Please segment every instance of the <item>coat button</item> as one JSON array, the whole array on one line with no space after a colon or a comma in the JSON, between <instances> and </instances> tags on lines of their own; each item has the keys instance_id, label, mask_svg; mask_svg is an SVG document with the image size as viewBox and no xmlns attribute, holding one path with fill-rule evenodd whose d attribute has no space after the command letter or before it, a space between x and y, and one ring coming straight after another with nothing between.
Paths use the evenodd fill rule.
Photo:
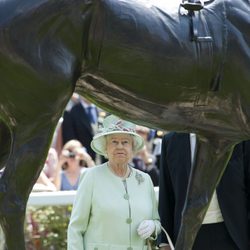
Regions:
<instances>
[{"instance_id":1,"label":"coat button","mask_svg":"<svg viewBox=\"0 0 250 250\"><path fill-rule=\"evenodd\" d=\"M124 194L124 199L128 200L129 199L129 195L128 194Z\"/></svg>"},{"instance_id":2,"label":"coat button","mask_svg":"<svg viewBox=\"0 0 250 250\"><path fill-rule=\"evenodd\" d=\"M132 219L131 218L127 218L126 221L127 224L131 224L132 223Z\"/></svg>"}]
</instances>

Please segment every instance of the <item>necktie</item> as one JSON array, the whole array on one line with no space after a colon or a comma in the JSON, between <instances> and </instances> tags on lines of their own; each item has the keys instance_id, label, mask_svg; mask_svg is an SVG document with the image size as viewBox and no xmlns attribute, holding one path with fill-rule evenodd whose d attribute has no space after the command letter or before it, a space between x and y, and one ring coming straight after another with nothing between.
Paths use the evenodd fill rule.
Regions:
<instances>
[{"instance_id":1,"label":"necktie","mask_svg":"<svg viewBox=\"0 0 250 250\"><path fill-rule=\"evenodd\" d=\"M88 106L87 109L87 113L89 120L91 124L95 124L96 122L97 117L96 116L96 112L95 107L92 106Z\"/></svg>"}]
</instances>

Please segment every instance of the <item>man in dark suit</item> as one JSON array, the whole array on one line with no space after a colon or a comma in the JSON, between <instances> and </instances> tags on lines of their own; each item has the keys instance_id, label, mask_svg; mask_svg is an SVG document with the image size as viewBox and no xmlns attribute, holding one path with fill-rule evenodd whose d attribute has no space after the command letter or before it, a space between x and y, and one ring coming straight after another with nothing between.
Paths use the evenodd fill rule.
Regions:
<instances>
[{"instance_id":1,"label":"man in dark suit","mask_svg":"<svg viewBox=\"0 0 250 250\"><path fill-rule=\"evenodd\" d=\"M249 250L249 230L248 226L250 185L250 141L245 141L235 146L233 153L214 195L211 201L202 225L198 233L192 250ZM160 171L159 210L162 226L166 229L174 243L176 242L181 221L181 216L185 200L190 170L192 162L195 156L195 147L196 139L194 134L178 133L172 132L163 137L162 144ZM167 240L163 233L160 236L159 242L162 249L166 250L170 249Z\"/></svg>"},{"instance_id":2,"label":"man in dark suit","mask_svg":"<svg viewBox=\"0 0 250 250\"><path fill-rule=\"evenodd\" d=\"M75 139L80 141L92 158L94 161L95 159L96 153L91 149L90 144L92 140L95 133L95 128L97 125L98 112L96 106L90 103L86 100L79 97L79 102L74 105L69 111L65 111L63 119L62 130L63 144L72 139Z\"/></svg>"}]
</instances>

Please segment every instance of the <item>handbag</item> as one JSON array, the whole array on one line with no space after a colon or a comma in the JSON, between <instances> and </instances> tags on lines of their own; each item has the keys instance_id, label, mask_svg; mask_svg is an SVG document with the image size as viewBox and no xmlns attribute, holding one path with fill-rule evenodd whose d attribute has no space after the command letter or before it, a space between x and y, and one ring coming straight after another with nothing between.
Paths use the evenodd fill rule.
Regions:
<instances>
[{"instance_id":1,"label":"handbag","mask_svg":"<svg viewBox=\"0 0 250 250\"><path fill-rule=\"evenodd\" d=\"M153 244L156 242L149 239L147 239L147 242L148 250L155 250L160 249L156 246L158 245ZM174 250L174 246L172 242L170 237L165 229L161 226L161 229L165 234L167 238L168 242L169 245L171 250Z\"/></svg>"}]
</instances>

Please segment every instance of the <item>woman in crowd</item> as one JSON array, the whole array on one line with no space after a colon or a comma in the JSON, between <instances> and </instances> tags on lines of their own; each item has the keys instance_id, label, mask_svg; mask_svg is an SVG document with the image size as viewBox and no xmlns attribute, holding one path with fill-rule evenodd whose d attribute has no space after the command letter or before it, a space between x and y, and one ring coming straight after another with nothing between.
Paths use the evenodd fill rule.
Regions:
<instances>
[{"instance_id":1,"label":"woman in crowd","mask_svg":"<svg viewBox=\"0 0 250 250\"><path fill-rule=\"evenodd\" d=\"M32 191L55 191L57 190L55 185L54 184L55 171L58 161L58 157L57 153L55 149L51 147L48 152L47 158L46 158L43 170L42 170L38 179L37 180L37 181L33 187Z\"/></svg>"},{"instance_id":2,"label":"woman in crowd","mask_svg":"<svg viewBox=\"0 0 250 250\"><path fill-rule=\"evenodd\" d=\"M54 181L57 189L62 191L67 190L76 190L78 187L79 179L81 174L85 169L89 167L93 167L95 164L90 156L83 147L81 143L77 140L69 140L64 146L60 155L56 170L56 176Z\"/></svg>"},{"instance_id":3,"label":"woman in crowd","mask_svg":"<svg viewBox=\"0 0 250 250\"><path fill-rule=\"evenodd\" d=\"M96 249L105 250L109 249L122 250L126 249L141 250L147 249L146 240L151 237L155 238L160 231L160 227L159 216L157 210L157 203L152 182L149 175L131 167L130 163L133 157L144 145L144 139L135 132L135 125L112 115L105 118L103 122L103 128L96 135L93 139L91 145L94 151L106 157L109 160L103 164L90 169L85 172L82 177L75 200L68 230L68 250L91 250Z\"/></svg>"}]
</instances>

